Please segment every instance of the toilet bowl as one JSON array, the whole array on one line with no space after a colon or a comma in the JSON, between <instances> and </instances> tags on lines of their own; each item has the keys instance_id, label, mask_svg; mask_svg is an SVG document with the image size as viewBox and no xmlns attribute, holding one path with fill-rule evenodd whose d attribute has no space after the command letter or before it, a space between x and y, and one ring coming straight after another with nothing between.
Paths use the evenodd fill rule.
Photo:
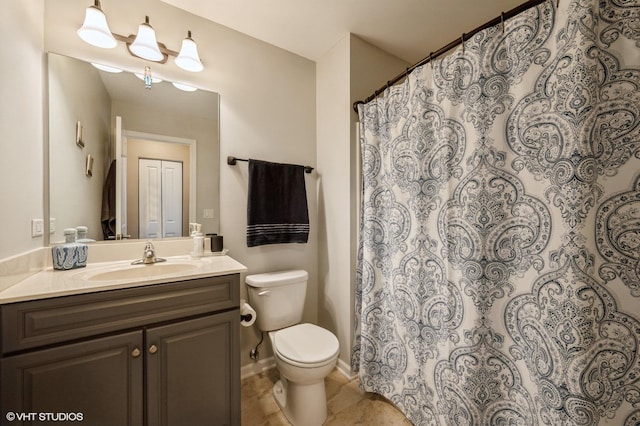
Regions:
<instances>
[{"instance_id":1,"label":"toilet bowl","mask_svg":"<svg viewBox=\"0 0 640 426\"><path fill-rule=\"evenodd\" d=\"M335 335L326 329L310 323L300 323L302 316L308 276L306 271L294 270L253 275L246 276L250 302L256 311L256 324L261 331L267 332L273 349L276 366L281 376L279 381L274 385L273 394L277 403L289 421L295 426L321 426L327 418L327 410L324 378L335 368L339 352L339 342Z\"/></svg>"},{"instance_id":2,"label":"toilet bowl","mask_svg":"<svg viewBox=\"0 0 640 426\"><path fill-rule=\"evenodd\" d=\"M337 338L330 332L312 324L298 324L279 331L269 333L277 368L282 378L273 388L273 393L276 401L287 418L294 425L322 425L327 417L327 409L324 379L335 367L337 360L339 347Z\"/></svg>"}]
</instances>

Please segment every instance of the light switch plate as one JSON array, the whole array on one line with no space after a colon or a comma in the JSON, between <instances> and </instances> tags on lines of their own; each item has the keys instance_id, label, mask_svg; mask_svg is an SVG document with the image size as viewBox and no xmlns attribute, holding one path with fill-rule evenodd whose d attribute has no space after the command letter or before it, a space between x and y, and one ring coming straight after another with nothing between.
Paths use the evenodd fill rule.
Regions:
<instances>
[{"instance_id":1,"label":"light switch plate","mask_svg":"<svg viewBox=\"0 0 640 426\"><path fill-rule=\"evenodd\" d=\"M34 237L38 237L43 235L44 229L44 223L43 219L32 219L31 222L31 236Z\"/></svg>"},{"instance_id":2,"label":"light switch plate","mask_svg":"<svg viewBox=\"0 0 640 426\"><path fill-rule=\"evenodd\" d=\"M208 219L213 219L214 217L214 209L203 209L203 218Z\"/></svg>"}]
</instances>

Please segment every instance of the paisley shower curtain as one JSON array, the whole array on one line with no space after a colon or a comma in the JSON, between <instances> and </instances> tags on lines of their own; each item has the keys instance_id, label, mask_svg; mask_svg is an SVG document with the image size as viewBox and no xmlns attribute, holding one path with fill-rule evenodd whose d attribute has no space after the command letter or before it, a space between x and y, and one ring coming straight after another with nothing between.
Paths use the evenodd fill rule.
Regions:
<instances>
[{"instance_id":1,"label":"paisley shower curtain","mask_svg":"<svg viewBox=\"0 0 640 426\"><path fill-rule=\"evenodd\" d=\"M382 96L359 107L363 173L360 237L356 291L356 324L352 363L364 390L385 395L416 425L640 425L640 0L558 0L550 0L498 25L478 33L446 57L415 69L402 84L388 88Z\"/></svg>"}]
</instances>

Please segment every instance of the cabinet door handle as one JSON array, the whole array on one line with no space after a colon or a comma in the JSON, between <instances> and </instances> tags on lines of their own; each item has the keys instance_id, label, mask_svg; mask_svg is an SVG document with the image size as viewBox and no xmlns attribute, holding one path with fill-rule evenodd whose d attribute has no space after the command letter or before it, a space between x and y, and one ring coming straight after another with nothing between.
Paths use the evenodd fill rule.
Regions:
<instances>
[{"instance_id":1,"label":"cabinet door handle","mask_svg":"<svg viewBox=\"0 0 640 426\"><path fill-rule=\"evenodd\" d=\"M155 345L151 345L149 348L149 353L154 354L158 351L158 347Z\"/></svg>"},{"instance_id":2,"label":"cabinet door handle","mask_svg":"<svg viewBox=\"0 0 640 426\"><path fill-rule=\"evenodd\" d=\"M136 348L134 348L131 353L131 356L134 358L140 357L141 353L140 349Z\"/></svg>"}]
</instances>

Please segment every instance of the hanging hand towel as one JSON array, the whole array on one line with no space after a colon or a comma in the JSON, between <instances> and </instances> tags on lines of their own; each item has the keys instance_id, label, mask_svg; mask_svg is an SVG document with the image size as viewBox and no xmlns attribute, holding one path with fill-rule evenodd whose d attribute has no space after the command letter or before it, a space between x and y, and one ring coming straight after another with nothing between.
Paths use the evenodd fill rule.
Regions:
<instances>
[{"instance_id":1,"label":"hanging hand towel","mask_svg":"<svg viewBox=\"0 0 640 426\"><path fill-rule=\"evenodd\" d=\"M115 237L116 207L115 199L116 193L116 160L113 160L110 165L106 179L104 183L103 190L101 216L101 222L104 240L107 240Z\"/></svg>"},{"instance_id":2,"label":"hanging hand towel","mask_svg":"<svg viewBox=\"0 0 640 426\"><path fill-rule=\"evenodd\" d=\"M270 244L287 243L304 243L308 242L309 222L304 173L304 166L274 163L264 161L249 159L249 172L247 222L247 247Z\"/></svg>"}]
</instances>

